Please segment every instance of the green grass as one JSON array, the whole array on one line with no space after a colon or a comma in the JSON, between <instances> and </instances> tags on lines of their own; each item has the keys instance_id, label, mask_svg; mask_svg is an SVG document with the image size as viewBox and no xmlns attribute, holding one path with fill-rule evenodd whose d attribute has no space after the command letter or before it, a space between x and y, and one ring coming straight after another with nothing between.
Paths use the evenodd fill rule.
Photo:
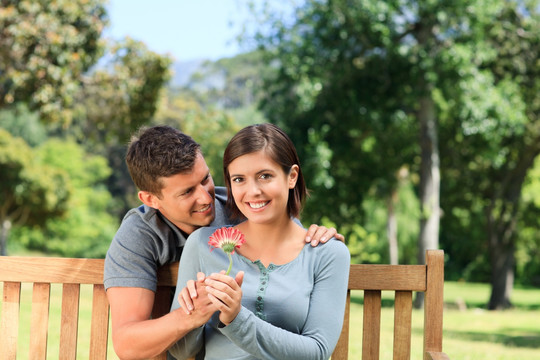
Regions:
<instances>
[{"instance_id":1,"label":"green grass","mask_svg":"<svg viewBox=\"0 0 540 360\"><path fill-rule=\"evenodd\" d=\"M452 282L446 282L445 287L445 301L443 349L453 359L466 360L470 359L517 360L540 360L540 289L513 289L512 298L515 308L505 311L491 312L482 308L489 298L490 290L489 285ZM84 285L81 292L79 332L81 340L78 345L78 359L88 359L88 352L90 332L89 323L91 312L91 287ZM31 309L31 286L24 284L21 298L21 315L19 333L18 359L28 359ZM352 293L350 355L351 360L361 359L362 323L362 292L358 291ZM58 352L61 299L61 287L54 284L51 294L48 359L59 359ZM383 292L383 308L381 316L381 345L380 349L381 359L392 359L393 310L391 293ZM414 309L412 321L413 325L411 359L421 359L422 345L423 311ZM110 345L108 359L117 359ZM465 303L466 309L461 311L456 303Z\"/></svg>"},{"instance_id":2,"label":"green grass","mask_svg":"<svg viewBox=\"0 0 540 360\"><path fill-rule=\"evenodd\" d=\"M540 289L513 289L512 298L515 308L504 311L487 311L484 307L489 299L490 289L489 284L476 284L452 282L445 282L445 307L443 321L443 349L451 359L468 360L476 359L505 360L540 360ZM393 315L393 302L392 293L384 291L382 297L383 307L381 318L381 336L380 359L392 359ZM352 293L350 355L351 359L361 359L362 323L362 291ZM422 349L423 310L413 310L412 329L411 359L421 359ZM460 310L458 303L466 304Z\"/></svg>"}]
</instances>

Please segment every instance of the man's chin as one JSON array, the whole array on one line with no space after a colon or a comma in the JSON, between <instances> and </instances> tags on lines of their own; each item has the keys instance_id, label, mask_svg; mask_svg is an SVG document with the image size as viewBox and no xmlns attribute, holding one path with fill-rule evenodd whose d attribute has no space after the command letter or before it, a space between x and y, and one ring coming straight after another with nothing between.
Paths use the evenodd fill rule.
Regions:
<instances>
[{"instance_id":1,"label":"man's chin","mask_svg":"<svg viewBox=\"0 0 540 360\"><path fill-rule=\"evenodd\" d=\"M201 219L200 223L201 225L199 226L208 226L214 221L215 217L215 214L212 210L211 214L209 214L202 219Z\"/></svg>"}]
</instances>

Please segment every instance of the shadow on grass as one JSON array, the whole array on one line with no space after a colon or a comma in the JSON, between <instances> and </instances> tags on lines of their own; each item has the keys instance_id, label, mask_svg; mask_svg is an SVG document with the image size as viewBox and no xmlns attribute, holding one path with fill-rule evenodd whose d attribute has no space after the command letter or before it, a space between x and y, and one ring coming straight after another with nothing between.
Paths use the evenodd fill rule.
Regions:
<instances>
[{"instance_id":1,"label":"shadow on grass","mask_svg":"<svg viewBox=\"0 0 540 360\"><path fill-rule=\"evenodd\" d=\"M516 347L523 348L540 349L540 332L536 335L510 335L499 333L468 332L467 332L447 330L444 331L445 337L449 337L457 339L462 339L468 341L472 341L496 343L502 344L508 347ZM519 329L509 329L509 332L519 331Z\"/></svg>"}]
</instances>

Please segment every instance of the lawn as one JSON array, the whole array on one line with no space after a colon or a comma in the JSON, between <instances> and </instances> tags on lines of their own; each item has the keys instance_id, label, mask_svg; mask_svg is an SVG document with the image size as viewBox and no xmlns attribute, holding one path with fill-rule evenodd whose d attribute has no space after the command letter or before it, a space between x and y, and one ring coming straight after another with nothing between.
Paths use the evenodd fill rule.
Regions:
<instances>
[{"instance_id":1,"label":"lawn","mask_svg":"<svg viewBox=\"0 0 540 360\"><path fill-rule=\"evenodd\" d=\"M447 282L445 286L445 299L446 307L444 317L444 351L453 359L466 360L470 359L511 360L540 360L540 289L514 289L512 298L515 308L507 311L490 312L482 308L489 298L490 289L487 284L478 284ZM362 291L357 291L352 294L351 322L350 359L361 359ZM80 311L82 319L79 324L82 341L78 344L78 359L88 359L88 352L90 331L88 321L91 313L90 302L92 289L88 286L83 286L81 293ZM392 359L392 336L393 314L391 293L383 292L382 330L381 349L381 359ZM19 329L20 339L18 354L18 359L28 359L31 287L24 285L21 297L21 324ZM50 325L49 344L58 344L59 340L59 332L61 300L61 286L53 286L51 294ZM422 330L423 312L416 309L413 314L412 359L421 359L422 345ZM48 351L48 359L58 359L58 347L50 345ZM109 359L117 359L110 346ZM458 303L466 306L457 307Z\"/></svg>"},{"instance_id":2,"label":"lawn","mask_svg":"<svg viewBox=\"0 0 540 360\"><path fill-rule=\"evenodd\" d=\"M490 285L452 282L445 282L445 309L443 323L443 349L452 359L467 360L489 359L494 360L540 360L540 289L514 289L512 297L515 309L494 312L483 309L490 295ZM391 292L383 292L383 308L381 316L381 345L380 349L381 359L392 359L393 313ZM353 292L351 308L352 315L351 326L350 355L351 359L361 359L362 291ZM421 359L422 345L423 310L414 310L412 322L413 330L411 352L411 359Z\"/></svg>"}]
</instances>

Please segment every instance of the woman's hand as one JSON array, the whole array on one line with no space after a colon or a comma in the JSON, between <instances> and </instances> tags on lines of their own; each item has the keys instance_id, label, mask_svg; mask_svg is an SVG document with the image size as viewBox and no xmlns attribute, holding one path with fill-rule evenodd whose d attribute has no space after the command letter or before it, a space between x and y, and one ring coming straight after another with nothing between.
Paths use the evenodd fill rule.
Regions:
<instances>
[{"instance_id":1,"label":"woman's hand","mask_svg":"<svg viewBox=\"0 0 540 360\"><path fill-rule=\"evenodd\" d=\"M219 320L226 325L230 324L236 317L240 311L241 307L242 292L241 287L243 281L244 271L237 272L235 279L223 273L214 273L205 279L205 283L209 298L220 312Z\"/></svg>"}]
</instances>

